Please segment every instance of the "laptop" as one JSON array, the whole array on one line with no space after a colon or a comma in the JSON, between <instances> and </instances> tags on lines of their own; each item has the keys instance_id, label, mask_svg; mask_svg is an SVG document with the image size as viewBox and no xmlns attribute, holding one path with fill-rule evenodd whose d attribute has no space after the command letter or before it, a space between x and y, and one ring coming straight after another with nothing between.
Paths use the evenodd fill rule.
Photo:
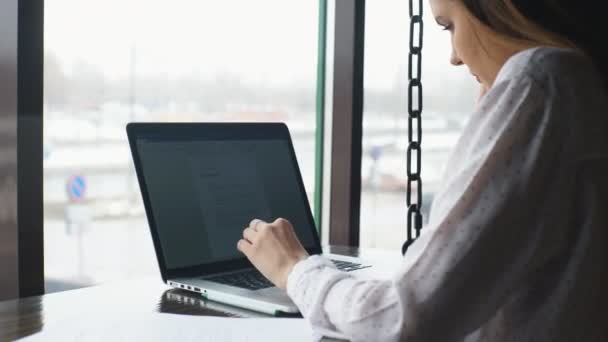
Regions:
<instances>
[{"instance_id":1,"label":"laptop","mask_svg":"<svg viewBox=\"0 0 608 342\"><path fill-rule=\"evenodd\" d=\"M283 290L276 287L261 275L236 247L244 229L254 217L270 222L279 217L287 218L293 225L299 239L309 254L321 254L322 250L287 126L281 123L131 123L126 126L129 142L162 279L168 286L198 293L206 299L278 316L298 313L298 309ZM328 256L340 270L359 272L368 269L371 265L356 258L332 254Z\"/></svg>"}]
</instances>

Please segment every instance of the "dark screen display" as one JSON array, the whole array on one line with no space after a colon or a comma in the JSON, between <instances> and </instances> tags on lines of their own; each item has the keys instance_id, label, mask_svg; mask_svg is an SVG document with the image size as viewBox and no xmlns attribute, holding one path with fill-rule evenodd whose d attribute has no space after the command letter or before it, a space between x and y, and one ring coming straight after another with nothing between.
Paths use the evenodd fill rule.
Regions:
<instances>
[{"instance_id":1,"label":"dark screen display","mask_svg":"<svg viewBox=\"0 0 608 342\"><path fill-rule=\"evenodd\" d=\"M146 184L153 215L167 268L172 269L242 258L243 256L236 248L237 241L242 237L242 232L252 219L257 218L270 222L279 217L285 218L293 224L304 247L314 247L316 242L308 215L309 210L306 198L300 191L296 165L292 162L289 142L282 140L164 141L157 139L139 138L137 142L143 176Z\"/></svg>"}]
</instances>

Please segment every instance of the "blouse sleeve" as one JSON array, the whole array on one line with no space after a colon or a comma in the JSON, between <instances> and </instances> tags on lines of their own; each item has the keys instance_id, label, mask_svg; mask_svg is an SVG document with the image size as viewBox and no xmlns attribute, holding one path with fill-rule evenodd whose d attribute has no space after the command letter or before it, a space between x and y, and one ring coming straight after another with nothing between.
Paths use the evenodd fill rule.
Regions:
<instances>
[{"instance_id":1,"label":"blouse sleeve","mask_svg":"<svg viewBox=\"0 0 608 342\"><path fill-rule=\"evenodd\" d=\"M435 232L423 252L411 266L399 269L392 281L373 281L357 279L353 275L336 270L328 261L317 255L297 264L288 279L287 290L292 299L314 326L340 332L353 340L396 341L446 341L460 339L475 331L504 305L505 298L551 250L551 228L535 224L536 211L550 187L551 181L545 174L555 166L562 142L558 131L560 118L550 117L555 100L548 97L543 83L521 74L518 78L497 81L484 98L474 119L478 121L465 139L460 139L454 166L448 172L441 193L433 204L433 218L427 226Z\"/></svg>"}]
</instances>

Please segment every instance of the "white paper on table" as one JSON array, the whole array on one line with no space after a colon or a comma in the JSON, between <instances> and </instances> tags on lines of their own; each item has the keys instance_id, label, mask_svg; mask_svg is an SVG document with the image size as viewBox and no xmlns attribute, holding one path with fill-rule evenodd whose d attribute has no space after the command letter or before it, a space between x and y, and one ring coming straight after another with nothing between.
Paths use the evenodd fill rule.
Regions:
<instances>
[{"instance_id":1,"label":"white paper on table","mask_svg":"<svg viewBox=\"0 0 608 342\"><path fill-rule=\"evenodd\" d=\"M29 336L19 341L160 341L196 341L200 342L213 341L242 341L246 342L267 341L278 341L301 342L319 341L321 337L319 333L313 331L308 322L303 319L279 318L230 318L153 313L131 316L127 319L100 317L95 315L77 316L44 327L41 332Z\"/></svg>"}]
</instances>

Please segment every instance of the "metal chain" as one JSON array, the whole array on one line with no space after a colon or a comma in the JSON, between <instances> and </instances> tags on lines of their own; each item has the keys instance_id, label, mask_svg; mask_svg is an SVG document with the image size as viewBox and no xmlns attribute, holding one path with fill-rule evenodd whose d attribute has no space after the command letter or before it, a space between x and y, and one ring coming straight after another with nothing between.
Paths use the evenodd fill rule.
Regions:
<instances>
[{"instance_id":1,"label":"metal chain","mask_svg":"<svg viewBox=\"0 0 608 342\"><path fill-rule=\"evenodd\" d=\"M407 239L402 247L402 254L404 255L411 244L419 237L423 219L421 212L422 200L421 155L422 134L421 117L423 105L422 98L421 66L423 34L423 15L422 0L409 0L410 31L409 38L408 79L408 136L407 159L407 196L406 200L407 208ZM415 185L416 191L416 201L412 204L412 189ZM418 7L414 8L414 2L418 2ZM414 135L414 127L416 134ZM415 164L415 171L413 166Z\"/></svg>"}]
</instances>

